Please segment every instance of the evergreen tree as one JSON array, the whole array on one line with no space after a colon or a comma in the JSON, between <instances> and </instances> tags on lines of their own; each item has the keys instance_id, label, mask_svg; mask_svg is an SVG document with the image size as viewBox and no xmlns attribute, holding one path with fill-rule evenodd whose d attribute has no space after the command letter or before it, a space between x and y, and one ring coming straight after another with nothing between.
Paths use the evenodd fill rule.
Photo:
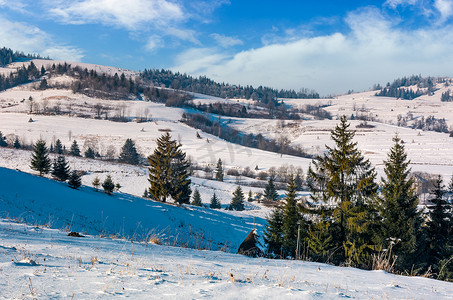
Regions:
<instances>
[{"instance_id":1,"label":"evergreen tree","mask_svg":"<svg viewBox=\"0 0 453 300\"><path fill-rule=\"evenodd\" d=\"M0 132L0 147L7 147L8 145L6 141L6 137L4 136L3 135L1 131Z\"/></svg>"},{"instance_id":2,"label":"evergreen tree","mask_svg":"<svg viewBox=\"0 0 453 300\"><path fill-rule=\"evenodd\" d=\"M198 190L199 189L195 189L194 193L193 194L193 199L191 204L195 206L200 206L202 205L201 196Z\"/></svg>"},{"instance_id":3,"label":"evergreen tree","mask_svg":"<svg viewBox=\"0 0 453 300\"><path fill-rule=\"evenodd\" d=\"M139 163L139 157L140 157L136 149L134 141L132 139L128 138L123 146L119 157L119 161L125 163L134 165L138 165Z\"/></svg>"},{"instance_id":4,"label":"evergreen tree","mask_svg":"<svg viewBox=\"0 0 453 300\"><path fill-rule=\"evenodd\" d=\"M247 201L249 202L253 202L253 195L251 190L249 190L248 197Z\"/></svg>"},{"instance_id":5,"label":"evergreen tree","mask_svg":"<svg viewBox=\"0 0 453 300\"><path fill-rule=\"evenodd\" d=\"M90 147L88 147L88 148L85 152L84 154L86 158L90 158L93 159L95 158L95 154L94 150Z\"/></svg>"},{"instance_id":6,"label":"evergreen tree","mask_svg":"<svg viewBox=\"0 0 453 300\"><path fill-rule=\"evenodd\" d=\"M216 180L221 181L223 181L224 175L223 167L221 159L219 158L218 162L217 163L216 170L216 174L215 176Z\"/></svg>"},{"instance_id":7,"label":"evergreen tree","mask_svg":"<svg viewBox=\"0 0 453 300\"><path fill-rule=\"evenodd\" d=\"M230 209L233 210L241 211L244 210L244 195L242 191L241 186L237 186L236 190L233 193L233 197L230 204Z\"/></svg>"},{"instance_id":8,"label":"evergreen tree","mask_svg":"<svg viewBox=\"0 0 453 300\"><path fill-rule=\"evenodd\" d=\"M44 140L40 139L33 146L33 151L31 160L31 164L30 166L32 170L38 171L40 176L49 173L51 165L51 162L48 156L48 150L46 146L46 142Z\"/></svg>"},{"instance_id":9,"label":"evergreen tree","mask_svg":"<svg viewBox=\"0 0 453 300\"><path fill-rule=\"evenodd\" d=\"M18 137L16 136L13 146L15 149L20 149L21 147L21 145Z\"/></svg>"},{"instance_id":10,"label":"evergreen tree","mask_svg":"<svg viewBox=\"0 0 453 300\"><path fill-rule=\"evenodd\" d=\"M294 181L296 188L297 192L298 191L302 190L303 181L302 176L299 171L296 175Z\"/></svg>"},{"instance_id":11,"label":"evergreen tree","mask_svg":"<svg viewBox=\"0 0 453 300\"><path fill-rule=\"evenodd\" d=\"M413 179L409 177L410 169L408 166L410 162L407 157L402 141L397 136L393 138L394 144L389 153L386 161L384 161L386 179L382 179L382 187L381 185L382 197L378 200L377 209L379 214L381 227L380 234L378 235L381 247L383 248L387 247L388 239L392 238L397 241L392 250L394 255L398 257L396 263L396 268L402 271L411 268L413 263L410 258L415 252L417 245L417 232L421 223L420 214L417 210L418 198L413 189Z\"/></svg>"},{"instance_id":12,"label":"evergreen tree","mask_svg":"<svg viewBox=\"0 0 453 300\"><path fill-rule=\"evenodd\" d=\"M112 195L113 192L115 188L115 185L110 175L107 175L107 176L103 183L102 182L102 186L104 190L104 192L108 194L108 195Z\"/></svg>"},{"instance_id":13,"label":"evergreen tree","mask_svg":"<svg viewBox=\"0 0 453 300\"><path fill-rule=\"evenodd\" d=\"M297 242L298 234L298 227L300 226L302 231L304 232L304 224L299 212L297 205L296 193L296 189L294 180L294 176L292 176L289 181L288 185L288 189L285 197L283 207L282 232L282 236L283 248L285 256L295 257L296 251Z\"/></svg>"},{"instance_id":14,"label":"evergreen tree","mask_svg":"<svg viewBox=\"0 0 453 300\"><path fill-rule=\"evenodd\" d=\"M451 234L450 226L452 223L452 217L449 204L447 202L444 197L445 192L444 187L442 184L442 177L439 175L437 180L431 193L433 197L429 201L433 204L429 206L429 212L427 225L428 237L428 243L430 254L428 264L432 266L433 272L438 273L441 267L439 263L441 260L453 254L452 248L453 246L450 234Z\"/></svg>"},{"instance_id":15,"label":"evergreen tree","mask_svg":"<svg viewBox=\"0 0 453 300\"><path fill-rule=\"evenodd\" d=\"M269 178L268 182L265 187L264 193L264 197L268 200L273 201L277 201L279 196L276 190L274 182L275 180L275 175L271 174Z\"/></svg>"},{"instance_id":16,"label":"evergreen tree","mask_svg":"<svg viewBox=\"0 0 453 300\"><path fill-rule=\"evenodd\" d=\"M98 176L97 176L93 179L92 184L96 190L98 190L101 183L100 184L100 180Z\"/></svg>"},{"instance_id":17,"label":"evergreen tree","mask_svg":"<svg viewBox=\"0 0 453 300\"><path fill-rule=\"evenodd\" d=\"M60 181L65 181L68 179L70 170L65 158L64 155L60 155L54 160L53 165L53 167L51 173L54 178Z\"/></svg>"},{"instance_id":18,"label":"evergreen tree","mask_svg":"<svg viewBox=\"0 0 453 300\"><path fill-rule=\"evenodd\" d=\"M148 156L148 160L150 165L149 170L149 181L151 186L149 190L149 193L153 199L164 202L169 197L173 198L178 204L189 203L191 191L190 187L191 181L189 177L190 164L186 158L186 154L180 149L181 145L174 140L172 140L170 134L166 133L157 139L157 147L152 155Z\"/></svg>"},{"instance_id":19,"label":"evergreen tree","mask_svg":"<svg viewBox=\"0 0 453 300\"><path fill-rule=\"evenodd\" d=\"M213 209L219 209L221 208L221 204L218 199L215 193L214 193L211 199L210 204L210 208Z\"/></svg>"},{"instance_id":20,"label":"evergreen tree","mask_svg":"<svg viewBox=\"0 0 453 300\"><path fill-rule=\"evenodd\" d=\"M54 149L53 153L54 152L58 154L63 154L63 146L60 140L58 138L55 143Z\"/></svg>"},{"instance_id":21,"label":"evergreen tree","mask_svg":"<svg viewBox=\"0 0 453 300\"><path fill-rule=\"evenodd\" d=\"M116 183L115 185L115 189L118 193L119 192L122 186L121 187L120 183Z\"/></svg>"},{"instance_id":22,"label":"evergreen tree","mask_svg":"<svg viewBox=\"0 0 453 300\"><path fill-rule=\"evenodd\" d=\"M81 185L81 178L78 174L76 170L73 170L70 174L68 180L68 184L71 188L76 189L78 189Z\"/></svg>"},{"instance_id":23,"label":"evergreen tree","mask_svg":"<svg viewBox=\"0 0 453 300\"><path fill-rule=\"evenodd\" d=\"M80 154L80 150L76 140L74 140L71 146L69 154L74 156L78 157L82 156Z\"/></svg>"},{"instance_id":24,"label":"evergreen tree","mask_svg":"<svg viewBox=\"0 0 453 300\"><path fill-rule=\"evenodd\" d=\"M271 215L266 218L267 223L266 223L264 231L264 239L266 246L267 253L271 255L283 258L284 257L283 252L283 237L282 233L283 223L283 209L278 203L273 210Z\"/></svg>"},{"instance_id":25,"label":"evergreen tree","mask_svg":"<svg viewBox=\"0 0 453 300\"><path fill-rule=\"evenodd\" d=\"M344 262L354 265L366 265L370 263L370 257L374 247L370 234L371 207L377 191L375 180L376 174L369 161L364 158L353 139L355 132L349 129L346 116L342 116L339 123L331 133L331 137L335 143L335 148L327 147L327 153L314 159L309 168L307 176L308 184L312 194L311 199L315 202L322 204L316 213L321 217L316 221L323 223L327 221L328 225L317 226L317 230L324 228L329 231L327 235L333 236L332 248L325 250L332 253L333 262L338 263Z\"/></svg>"}]
</instances>

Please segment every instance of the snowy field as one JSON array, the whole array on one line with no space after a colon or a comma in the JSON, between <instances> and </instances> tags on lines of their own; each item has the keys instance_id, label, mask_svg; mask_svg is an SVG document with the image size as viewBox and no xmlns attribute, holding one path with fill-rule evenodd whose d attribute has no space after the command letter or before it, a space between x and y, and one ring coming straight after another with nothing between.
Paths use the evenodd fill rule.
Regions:
<instances>
[{"instance_id":1,"label":"snowy field","mask_svg":"<svg viewBox=\"0 0 453 300\"><path fill-rule=\"evenodd\" d=\"M199 299L203 298L226 299L342 299L346 298L365 299L450 299L453 292L453 284L420 277L407 277L390 274L383 271L368 271L303 261L271 260L260 258L254 259L218 251L203 251L151 244L135 243L119 239L98 238L98 236L68 237L66 232L38 226L29 226L2 219L0 223L0 298L5 299L109 299L113 297L139 299Z\"/></svg>"}]
</instances>

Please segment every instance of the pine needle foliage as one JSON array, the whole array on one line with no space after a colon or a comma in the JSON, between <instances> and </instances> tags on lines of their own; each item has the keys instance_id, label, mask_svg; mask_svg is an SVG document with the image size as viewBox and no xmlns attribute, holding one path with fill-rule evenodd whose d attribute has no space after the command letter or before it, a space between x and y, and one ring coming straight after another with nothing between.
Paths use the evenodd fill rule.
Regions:
<instances>
[{"instance_id":1,"label":"pine needle foliage","mask_svg":"<svg viewBox=\"0 0 453 300\"><path fill-rule=\"evenodd\" d=\"M219 200L218 199L218 198L214 192L212 198L211 196L210 207L212 209L219 209L221 208L221 204Z\"/></svg>"},{"instance_id":2,"label":"pine needle foliage","mask_svg":"<svg viewBox=\"0 0 453 300\"><path fill-rule=\"evenodd\" d=\"M191 204L195 206L202 206L201 196L198 190L199 189L195 189L193 195L193 199Z\"/></svg>"},{"instance_id":3,"label":"pine needle foliage","mask_svg":"<svg viewBox=\"0 0 453 300\"><path fill-rule=\"evenodd\" d=\"M222 161L219 157L218 163L217 161L216 171L215 169L216 174L215 177L217 181L223 181L224 177L224 174Z\"/></svg>"},{"instance_id":4,"label":"pine needle foliage","mask_svg":"<svg viewBox=\"0 0 453 300\"><path fill-rule=\"evenodd\" d=\"M339 123L331 133L331 137L335 144L334 148L327 146L326 154L315 158L309 168L307 175L308 185L312 193L311 200L320 205L316 212L322 218L318 218L318 222L330 224L313 225L312 232L318 232L318 237L324 235L318 231L324 228L333 239L330 243L332 249L324 249L332 253L331 257L334 263L345 263L357 266L365 266L371 263L371 255L375 246L372 241L369 228L372 224L371 207L377 191L377 186L375 182L376 174L369 161L362 154L353 140L355 132L349 129L350 125L346 117L342 116ZM321 241L309 241L313 246ZM319 252L316 248L311 250Z\"/></svg>"},{"instance_id":5,"label":"pine needle foliage","mask_svg":"<svg viewBox=\"0 0 453 300\"><path fill-rule=\"evenodd\" d=\"M81 178L75 169L70 174L68 179L68 183L69 187L73 188L74 189L78 189L81 185Z\"/></svg>"},{"instance_id":6,"label":"pine needle foliage","mask_svg":"<svg viewBox=\"0 0 453 300\"><path fill-rule=\"evenodd\" d=\"M132 139L128 138L122 147L121 152L119 157L119 161L125 163L134 165L138 165L139 164L140 156L137 151L135 144L135 143Z\"/></svg>"},{"instance_id":7,"label":"pine needle foliage","mask_svg":"<svg viewBox=\"0 0 453 300\"><path fill-rule=\"evenodd\" d=\"M149 193L152 198L157 201L166 202L167 198L171 197L177 204L190 203L191 188L190 187L191 181L189 177L190 163L186 158L186 154L180 149L182 144L178 144L175 140L171 140L171 134L167 133L157 139L157 147L152 155L148 156L148 160L150 165L149 170L149 176L148 180L150 183Z\"/></svg>"},{"instance_id":8,"label":"pine needle foliage","mask_svg":"<svg viewBox=\"0 0 453 300\"><path fill-rule=\"evenodd\" d=\"M390 238L396 241L392 252L398 257L395 267L398 270L410 269L412 265L410 258L415 251L417 246L417 235L422 222L417 206L419 201L413 187L414 183L414 179L409 176L410 170L409 166L410 162L407 157L403 143L399 137L395 136L393 139L394 143L388 154L387 160L384 163L384 170L386 177L381 180L381 196L378 201L377 208L379 215L381 228L379 236L380 243L384 248Z\"/></svg>"},{"instance_id":9,"label":"pine needle foliage","mask_svg":"<svg viewBox=\"0 0 453 300\"><path fill-rule=\"evenodd\" d=\"M79 157L81 156L79 147L76 140L75 139L71 145L69 154L73 156Z\"/></svg>"},{"instance_id":10,"label":"pine needle foliage","mask_svg":"<svg viewBox=\"0 0 453 300\"><path fill-rule=\"evenodd\" d=\"M54 160L52 169L51 174L54 178L60 181L66 181L69 177L70 169L64 155L58 155L58 157Z\"/></svg>"},{"instance_id":11,"label":"pine needle foliage","mask_svg":"<svg viewBox=\"0 0 453 300\"><path fill-rule=\"evenodd\" d=\"M274 182L275 182L275 175L271 174L265 187L264 193L264 197L268 200L273 201L277 201L279 196L276 190Z\"/></svg>"},{"instance_id":12,"label":"pine needle foliage","mask_svg":"<svg viewBox=\"0 0 453 300\"><path fill-rule=\"evenodd\" d=\"M241 211L244 210L244 195L241 186L237 186L237 187L233 193L233 197L230 204L230 209L233 210Z\"/></svg>"},{"instance_id":13,"label":"pine needle foliage","mask_svg":"<svg viewBox=\"0 0 453 300\"><path fill-rule=\"evenodd\" d=\"M48 156L48 150L46 146L46 142L44 140L40 139L33 146L33 150L30 167L34 170L39 172L39 175L42 176L45 174L49 173L51 165L51 162Z\"/></svg>"}]
</instances>

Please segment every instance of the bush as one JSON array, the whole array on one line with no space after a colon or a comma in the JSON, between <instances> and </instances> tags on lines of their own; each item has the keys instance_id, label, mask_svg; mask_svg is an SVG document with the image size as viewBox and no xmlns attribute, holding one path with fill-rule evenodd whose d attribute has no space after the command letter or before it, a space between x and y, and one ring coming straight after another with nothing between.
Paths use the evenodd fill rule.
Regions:
<instances>
[{"instance_id":1,"label":"bush","mask_svg":"<svg viewBox=\"0 0 453 300\"><path fill-rule=\"evenodd\" d=\"M228 169L227 174L228 175L235 176L239 176L240 174L238 170L236 169Z\"/></svg>"}]
</instances>

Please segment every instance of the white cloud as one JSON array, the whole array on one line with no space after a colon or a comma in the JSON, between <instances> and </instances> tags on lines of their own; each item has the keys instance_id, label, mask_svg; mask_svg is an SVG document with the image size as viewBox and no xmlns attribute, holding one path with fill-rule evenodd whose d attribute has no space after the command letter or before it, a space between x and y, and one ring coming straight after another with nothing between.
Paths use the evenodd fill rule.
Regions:
<instances>
[{"instance_id":1,"label":"white cloud","mask_svg":"<svg viewBox=\"0 0 453 300\"><path fill-rule=\"evenodd\" d=\"M49 11L54 15L60 18L60 22L74 24L98 23L110 26L117 26L125 28L129 30L138 30L150 25L155 26L164 26L173 22L182 20L184 17L183 9L177 4L164 0L80 0L73 1L45 0L49 7Z\"/></svg>"},{"instance_id":2,"label":"white cloud","mask_svg":"<svg viewBox=\"0 0 453 300\"><path fill-rule=\"evenodd\" d=\"M232 46L241 45L243 44L242 40L241 40L237 38L227 36L220 34L214 33L210 35L219 45L225 48L232 47Z\"/></svg>"},{"instance_id":3,"label":"white cloud","mask_svg":"<svg viewBox=\"0 0 453 300\"><path fill-rule=\"evenodd\" d=\"M314 37L302 37L295 41L270 44L260 48L243 51L230 56L212 49L191 49L181 54L176 60L174 69L196 75L206 75L215 79L235 83L271 86L277 88L297 89L303 87L315 89L322 94L339 93L349 89L362 90L369 88L375 83L385 83L398 77L412 74L437 75L453 75L450 67L453 63L453 26L433 27L423 29L411 30L398 29L393 22L382 15L378 9L366 8L349 14L345 20L350 29L348 34L339 33Z\"/></svg>"},{"instance_id":4,"label":"white cloud","mask_svg":"<svg viewBox=\"0 0 453 300\"><path fill-rule=\"evenodd\" d=\"M151 51L151 52L161 48L164 46L164 42L159 36L155 35L154 35L150 37L149 38L145 46L146 50Z\"/></svg>"},{"instance_id":5,"label":"white cloud","mask_svg":"<svg viewBox=\"0 0 453 300\"><path fill-rule=\"evenodd\" d=\"M394 9L398 6L410 5L414 5L419 1L417 0L387 0L384 5L386 5Z\"/></svg>"},{"instance_id":6,"label":"white cloud","mask_svg":"<svg viewBox=\"0 0 453 300\"><path fill-rule=\"evenodd\" d=\"M435 0L434 2L434 6L439 12L441 16L441 20L442 22L444 21L453 15L453 1L449 0Z\"/></svg>"},{"instance_id":7,"label":"white cloud","mask_svg":"<svg viewBox=\"0 0 453 300\"><path fill-rule=\"evenodd\" d=\"M78 49L70 46L60 45L57 44L53 41L51 36L37 27L23 23L11 21L0 16L0 40L3 46L16 50L22 51L26 53L35 53L44 56L48 56L54 59L77 61L81 60L83 56L82 52Z\"/></svg>"}]
</instances>

